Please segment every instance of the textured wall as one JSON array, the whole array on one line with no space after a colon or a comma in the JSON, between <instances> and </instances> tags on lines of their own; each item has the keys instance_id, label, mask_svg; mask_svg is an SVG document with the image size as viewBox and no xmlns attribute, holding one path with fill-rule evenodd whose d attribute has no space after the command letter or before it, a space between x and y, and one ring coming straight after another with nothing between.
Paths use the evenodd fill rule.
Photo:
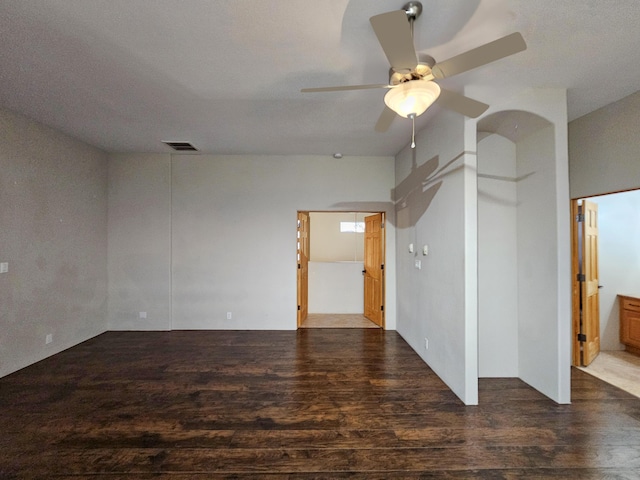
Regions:
<instances>
[{"instance_id":1,"label":"textured wall","mask_svg":"<svg viewBox=\"0 0 640 480\"><path fill-rule=\"evenodd\" d=\"M640 112L640 92L637 92L569 123L569 148L570 190L571 198L582 198L595 195L640 188L640 126L638 119Z\"/></svg>"},{"instance_id":2,"label":"textured wall","mask_svg":"<svg viewBox=\"0 0 640 480\"><path fill-rule=\"evenodd\" d=\"M107 254L107 156L103 152L71 139L51 129L9 112L0 111L0 253L0 262L9 262L9 273L0 274L0 375L4 375L65 349L105 331L107 284L106 258ZM51 335L52 343L46 344L46 335Z\"/></svg>"},{"instance_id":3,"label":"textured wall","mask_svg":"<svg viewBox=\"0 0 640 480\"><path fill-rule=\"evenodd\" d=\"M464 152L464 120L462 116L444 111L417 135L416 150L406 148L396 159L396 183L395 196L397 212L397 269L398 313L397 330L412 347L465 403L472 404L477 403L477 338L474 331L467 331L467 308L475 309L474 305L468 306L466 299L466 265L469 260L466 254L466 230L476 231L466 226L466 196L467 156ZM428 245L429 251L427 256L422 255L423 245ZM414 244L414 253L409 252L409 244ZM429 339L429 348L425 349L425 338ZM472 194L475 200L475 176ZM416 261L421 262L421 269L416 268ZM466 340L471 335L471 344Z\"/></svg>"},{"instance_id":4,"label":"textured wall","mask_svg":"<svg viewBox=\"0 0 640 480\"><path fill-rule=\"evenodd\" d=\"M109 285L108 321L109 328L113 330L171 330L171 172L170 155L152 154L136 154L132 155L111 155L109 163L109 208L108 261Z\"/></svg>"},{"instance_id":5,"label":"textured wall","mask_svg":"<svg viewBox=\"0 0 640 480\"><path fill-rule=\"evenodd\" d=\"M110 283L109 310L110 329L295 329L297 310L296 287L296 229L297 211L387 211L391 220L387 230L387 328L395 329L395 238L393 205L390 200L394 178L392 157L346 157L340 160L317 156L234 156L172 155L170 163L162 156L117 155L111 158L109 197L109 261ZM139 311L147 311L147 319L138 319Z\"/></svg>"}]
</instances>

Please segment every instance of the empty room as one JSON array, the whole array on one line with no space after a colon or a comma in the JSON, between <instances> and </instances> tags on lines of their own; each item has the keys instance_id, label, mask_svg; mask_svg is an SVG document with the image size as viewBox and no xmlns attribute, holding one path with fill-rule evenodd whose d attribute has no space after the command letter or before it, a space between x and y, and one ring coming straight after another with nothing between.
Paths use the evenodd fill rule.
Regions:
<instances>
[{"instance_id":1,"label":"empty room","mask_svg":"<svg viewBox=\"0 0 640 480\"><path fill-rule=\"evenodd\" d=\"M598 238L609 245L586 201L602 202L601 225L610 225L603 195L640 190L640 11L635 0L605 2L496 0L427 1L197 0L0 0L0 478L458 478L639 478L640 397L591 374L589 365L616 349L640 359L640 254L627 246L613 281L607 281L609 249L598 257ZM322 256L315 238L346 238L348 252ZM627 239L637 237L640 217L632 212L626 220ZM319 235L324 217L332 219L330 232Z\"/></svg>"}]
</instances>

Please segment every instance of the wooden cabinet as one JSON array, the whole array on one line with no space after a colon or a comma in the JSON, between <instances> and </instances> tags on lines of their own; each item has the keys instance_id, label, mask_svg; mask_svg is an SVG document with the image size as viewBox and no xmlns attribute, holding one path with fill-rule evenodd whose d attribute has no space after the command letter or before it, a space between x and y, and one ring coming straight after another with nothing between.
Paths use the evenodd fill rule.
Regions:
<instances>
[{"instance_id":1,"label":"wooden cabinet","mask_svg":"<svg viewBox=\"0 0 640 480\"><path fill-rule=\"evenodd\" d=\"M626 350L640 356L640 297L636 297L620 295L620 341L625 345Z\"/></svg>"}]
</instances>

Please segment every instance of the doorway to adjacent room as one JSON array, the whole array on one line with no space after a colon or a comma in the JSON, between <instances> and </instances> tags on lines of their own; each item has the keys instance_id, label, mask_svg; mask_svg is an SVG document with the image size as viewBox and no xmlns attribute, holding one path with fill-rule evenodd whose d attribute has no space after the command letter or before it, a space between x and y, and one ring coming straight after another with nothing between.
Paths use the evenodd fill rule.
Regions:
<instances>
[{"instance_id":1,"label":"doorway to adjacent room","mask_svg":"<svg viewBox=\"0 0 640 480\"><path fill-rule=\"evenodd\" d=\"M384 328L385 254L385 242L384 213L362 212L331 212L323 211L313 212L299 211L297 223L297 270L298 328Z\"/></svg>"}]
</instances>

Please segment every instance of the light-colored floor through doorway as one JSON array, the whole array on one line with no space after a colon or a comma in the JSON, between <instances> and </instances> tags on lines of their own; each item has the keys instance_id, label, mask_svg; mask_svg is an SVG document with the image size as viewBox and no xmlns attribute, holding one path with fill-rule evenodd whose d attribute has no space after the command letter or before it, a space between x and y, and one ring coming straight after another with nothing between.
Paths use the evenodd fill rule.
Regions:
<instances>
[{"instance_id":1,"label":"light-colored floor through doorway","mask_svg":"<svg viewBox=\"0 0 640 480\"><path fill-rule=\"evenodd\" d=\"M380 328L361 314L325 314L309 313L307 318L299 328Z\"/></svg>"},{"instance_id":2,"label":"light-colored floor through doorway","mask_svg":"<svg viewBox=\"0 0 640 480\"><path fill-rule=\"evenodd\" d=\"M632 394L640 398L640 357L624 351L601 351L594 361L588 367L577 367L585 372Z\"/></svg>"}]
</instances>

